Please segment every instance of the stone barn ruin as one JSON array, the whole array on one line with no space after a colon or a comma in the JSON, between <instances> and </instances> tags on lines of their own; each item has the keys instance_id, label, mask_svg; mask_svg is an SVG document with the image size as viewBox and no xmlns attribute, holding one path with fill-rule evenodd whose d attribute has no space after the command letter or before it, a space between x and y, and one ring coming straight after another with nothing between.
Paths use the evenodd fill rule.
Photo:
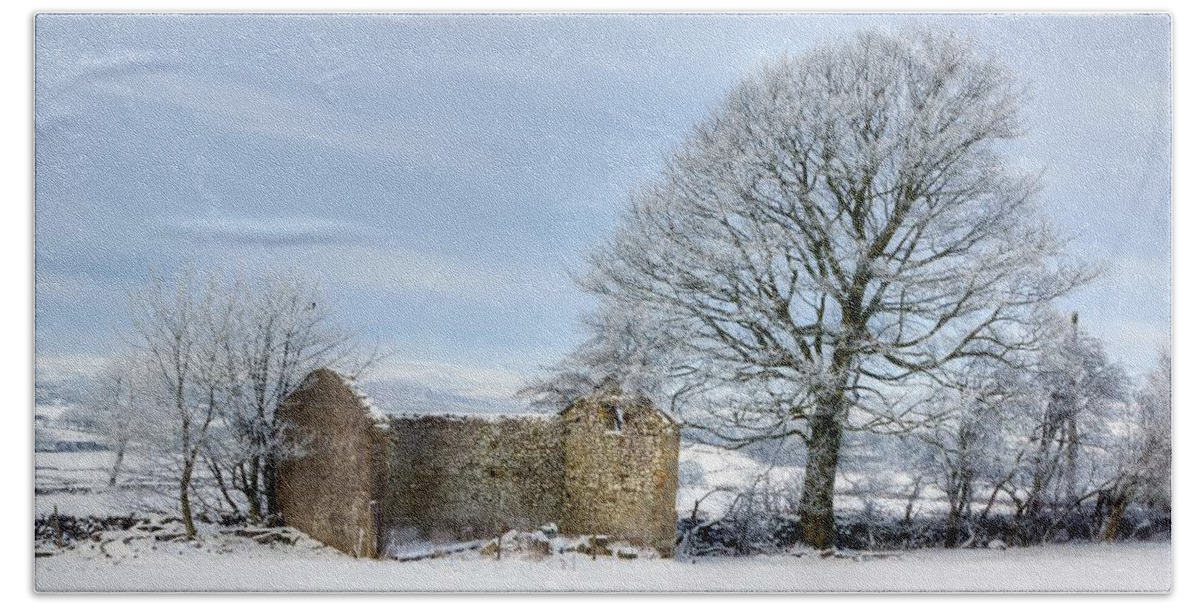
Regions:
<instances>
[{"instance_id":1,"label":"stone barn ruin","mask_svg":"<svg viewBox=\"0 0 1200 608\"><path fill-rule=\"evenodd\" d=\"M357 556L380 557L407 543L465 541L492 537L509 529L530 530L553 522L564 535L605 535L655 549L664 556L673 554L676 525L675 505L679 442L678 425L645 398L624 396L614 387L601 388L555 415L385 415L372 409L366 399L338 374L323 368L312 373L278 410L293 453L279 465L277 496L284 520L322 542Z\"/></svg>"}]
</instances>

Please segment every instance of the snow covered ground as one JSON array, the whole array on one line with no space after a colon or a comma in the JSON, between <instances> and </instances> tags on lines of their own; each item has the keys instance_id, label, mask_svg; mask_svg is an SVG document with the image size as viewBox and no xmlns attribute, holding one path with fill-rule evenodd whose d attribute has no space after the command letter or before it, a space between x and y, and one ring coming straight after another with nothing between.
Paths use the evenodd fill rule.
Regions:
<instances>
[{"instance_id":1,"label":"snow covered ground","mask_svg":"<svg viewBox=\"0 0 1200 608\"><path fill-rule=\"evenodd\" d=\"M110 516L170 512L176 505L175 484L163 470L141 454L134 452L127 455L118 486L109 487L107 483L115 456L111 450L73 452L35 452L35 516L49 515L56 507L61 514L79 516Z\"/></svg>"},{"instance_id":2,"label":"snow covered ground","mask_svg":"<svg viewBox=\"0 0 1200 608\"><path fill-rule=\"evenodd\" d=\"M35 560L36 588L40 591L638 591L943 592L966 591L1080 591L1165 592L1171 588L1171 548L1169 544L1059 545L1007 550L917 550L892 557L864 560L783 555L748 558L720 558L689 560L591 558L580 554L555 555L539 560L519 557L497 560L477 555L410 562L356 559L329 549L299 542L297 546L260 546L244 538L224 537L194 544L156 543L157 549L104 556L95 551L77 550Z\"/></svg>"}]
</instances>

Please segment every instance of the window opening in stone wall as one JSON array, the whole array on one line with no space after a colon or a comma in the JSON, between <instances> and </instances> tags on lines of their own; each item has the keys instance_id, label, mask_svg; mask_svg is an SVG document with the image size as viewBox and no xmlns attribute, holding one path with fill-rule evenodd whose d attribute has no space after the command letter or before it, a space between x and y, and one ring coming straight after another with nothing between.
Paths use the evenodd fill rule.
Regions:
<instances>
[{"instance_id":1,"label":"window opening in stone wall","mask_svg":"<svg viewBox=\"0 0 1200 608\"><path fill-rule=\"evenodd\" d=\"M606 432L619 433L623 432L624 420L623 409L619 406L604 404L601 410L603 423L606 428Z\"/></svg>"}]
</instances>

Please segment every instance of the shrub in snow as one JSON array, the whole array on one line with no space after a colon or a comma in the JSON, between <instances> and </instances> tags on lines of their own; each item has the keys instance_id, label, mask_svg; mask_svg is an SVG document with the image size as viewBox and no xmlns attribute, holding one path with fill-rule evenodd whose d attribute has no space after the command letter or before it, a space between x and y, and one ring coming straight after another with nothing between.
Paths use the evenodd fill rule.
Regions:
<instances>
[{"instance_id":1,"label":"shrub in snow","mask_svg":"<svg viewBox=\"0 0 1200 608\"><path fill-rule=\"evenodd\" d=\"M721 518L681 518L678 526L677 553L690 556L741 555L787 552L801 543L802 533L797 517L786 514L734 509ZM843 514L835 520L836 548L853 551L873 551L944 547L947 531L945 517L939 514L903 519L876 511L858 511ZM990 548L1087 541L1099 539L1100 522L1094 517L1078 514L1053 521L1037 521L1005 515L971 520L965 532L965 539L955 545L962 548ZM1119 524L1119 540L1170 540L1170 516L1147 514L1144 509L1130 512Z\"/></svg>"}]
</instances>

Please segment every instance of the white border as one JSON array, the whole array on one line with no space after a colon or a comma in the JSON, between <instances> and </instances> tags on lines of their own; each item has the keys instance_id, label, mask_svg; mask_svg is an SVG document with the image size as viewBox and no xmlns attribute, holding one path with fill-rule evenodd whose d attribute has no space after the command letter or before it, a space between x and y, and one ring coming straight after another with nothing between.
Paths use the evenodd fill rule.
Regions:
<instances>
[{"instance_id":1,"label":"white border","mask_svg":"<svg viewBox=\"0 0 1200 608\"><path fill-rule=\"evenodd\" d=\"M3 298L3 378L7 399L3 405L5 460L3 487L8 489L0 529L5 561L3 569L5 595L17 605L38 601L82 601L112 605L163 601L163 596L35 597L32 593L31 523L32 453L32 48L34 12L143 11L357 12L362 11L581 11L684 12L757 11L922 12L1069 11L1073 12L1169 10L1173 16L1175 94L1174 99L1174 234L1178 236L1173 257L1175 264L1173 311L1185 311L1174 324L1176 381L1175 452L1175 506L1182 516L1175 523L1175 590L1165 601L1192 605L1196 597L1194 550L1196 518L1187 514L1195 492L1188 484L1194 448L1196 382L1188 371L1196 369L1196 317L1189 314L1195 301L1196 275L1190 270L1200 239L1190 237L1200 200L1195 193L1195 107L1200 107L1195 96L1197 9L1184 0L1170 0L1149 5L1128 1L1056 2L1051 5L1028 2L967 3L941 0L901 6L854 0L822 3L755 0L747 3L698 1L618 0L569 3L540 0L459 0L412 2L357 0L347 4L294 0L187 2L174 5L165 2L129 1L114 3L16 1L4 4L0 22L7 92L3 97L4 156L0 166L7 196L2 208L0 247L0 284L10 287ZM355 601L454 603L466 601L511 605L568 601L593 605L616 601L640 604L725 604L738 599L721 596L647 596L616 598L609 596L509 596L497 597L459 596L420 597L356 596ZM883 596L756 596L748 601L779 605L839 603L905 605L959 603L963 596ZM1140 601L1126 596L982 596L967 601L1052 605ZM320 601L333 598L284 596L220 597L166 598L214 605ZM1141 601L1163 601L1152 596Z\"/></svg>"}]
</instances>

